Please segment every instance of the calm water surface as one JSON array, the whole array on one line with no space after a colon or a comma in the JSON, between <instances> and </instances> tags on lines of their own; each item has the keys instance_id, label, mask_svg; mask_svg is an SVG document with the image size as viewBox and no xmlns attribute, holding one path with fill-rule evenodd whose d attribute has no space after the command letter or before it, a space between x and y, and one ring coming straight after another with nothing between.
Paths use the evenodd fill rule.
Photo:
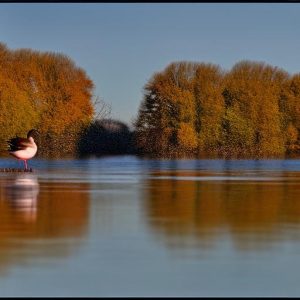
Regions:
<instances>
[{"instance_id":1,"label":"calm water surface","mask_svg":"<svg viewBox=\"0 0 300 300\"><path fill-rule=\"evenodd\" d=\"M300 296L300 160L199 160L165 161L143 160L133 157L108 157L100 159L50 161L37 159L30 161L35 173L0 173L0 296ZM22 167L10 159L1 159L0 167Z\"/></svg>"}]
</instances>

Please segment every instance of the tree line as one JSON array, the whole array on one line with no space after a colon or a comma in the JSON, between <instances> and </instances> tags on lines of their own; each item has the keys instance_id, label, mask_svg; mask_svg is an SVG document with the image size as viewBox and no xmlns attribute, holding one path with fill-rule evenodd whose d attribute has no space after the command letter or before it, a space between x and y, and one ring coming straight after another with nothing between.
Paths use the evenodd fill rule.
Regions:
<instances>
[{"instance_id":1,"label":"tree line","mask_svg":"<svg viewBox=\"0 0 300 300\"><path fill-rule=\"evenodd\" d=\"M79 67L67 56L60 53L44 52L28 49L11 50L4 43L0 43L0 124L1 128L0 135L0 151L2 155L7 155L7 146L6 141L10 138L16 136L25 136L31 128L37 129L40 134L36 139L38 146L38 157L67 157L94 155L99 156L113 154L134 154L133 134L127 125L117 120L109 119L111 109L109 105L94 95L94 84L83 69Z\"/></svg>"},{"instance_id":2,"label":"tree line","mask_svg":"<svg viewBox=\"0 0 300 300\"><path fill-rule=\"evenodd\" d=\"M144 87L142 100L132 130L124 123L108 118L108 106L93 95L95 85L83 69L77 66L68 56L58 53L37 51L30 49L9 50L4 43L0 43L0 143L4 146L6 140L16 135L24 136L30 128L35 128L41 133L37 142L39 147L38 155L48 157L123 154L134 154L159 158L200 157L242 158L247 157L276 157L286 155L298 155L300 150L300 73L292 75L282 69L261 62L245 61L238 62L228 71L221 69L218 65L184 61L171 63L162 71L154 73ZM0 150L4 154L4 147Z\"/></svg>"},{"instance_id":3,"label":"tree line","mask_svg":"<svg viewBox=\"0 0 300 300\"><path fill-rule=\"evenodd\" d=\"M225 71L217 65L207 63L187 62L175 62L168 65L164 70L153 75L144 87L144 94L135 123L135 142L138 153L155 157L171 158L176 157L206 157L241 158L280 157L300 153L300 74L292 75L282 69L261 62L241 61L234 65L230 71Z\"/></svg>"}]
</instances>

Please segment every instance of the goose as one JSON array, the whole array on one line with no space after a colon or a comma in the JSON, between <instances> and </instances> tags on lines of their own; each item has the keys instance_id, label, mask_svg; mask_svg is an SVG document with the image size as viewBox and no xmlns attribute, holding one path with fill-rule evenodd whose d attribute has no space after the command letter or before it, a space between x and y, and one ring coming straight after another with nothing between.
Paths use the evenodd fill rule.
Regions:
<instances>
[{"instance_id":1,"label":"goose","mask_svg":"<svg viewBox=\"0 0 300 300\"><path fill-rule=\"evenodd\" d=\"M33 137L35 134L39 134L39 132L35 129L31 129L27 134L27 138L18 137L12 138L7 141L9 154L18 159L18 160L22 160L24 163L25 169L27 172L28 168L27 161L35 156L37 152L37 146L35 142Z\"/></svg>"}]
</instances>

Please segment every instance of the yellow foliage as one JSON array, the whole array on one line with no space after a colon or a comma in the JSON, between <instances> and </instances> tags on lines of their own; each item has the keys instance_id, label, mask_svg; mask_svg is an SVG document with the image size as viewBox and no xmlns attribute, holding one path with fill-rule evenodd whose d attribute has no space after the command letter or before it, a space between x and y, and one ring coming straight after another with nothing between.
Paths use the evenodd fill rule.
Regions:
<instances>
[{"instance_id":1,"label":"yellow foliage","mask_svg":"<svg viewBox=\"0 0 300 300\"><path fill-rule=\"evenodd\" d=\"M291 76L283 70L260 62L242 61L234 65L230 71L224 72L217 65L200 63L176 62L170 64L163 71L154 74L145 87L145 96L140 109L136 124L136 130L144 144L151 140L153 131L158 141L153 152L159 155L164 152L177 153L179 149L184 149L182 154L196 148L199 155L215 152L227 157L237 156L268 157L282 155L289 149L300 149L299 130L300 132L300 74Z\"/></svg>"},{"instance_id":2,"label":"yellow foliage","mask_svg":"<svg viewBox=\"0 0 300 300\"><path fill-rule=\"evenodd\" d=\"M293 124L290 123L288 126L286 131L287 141L288 144L292 144L296 142L298 138L298 131Z\"/></svg>"},{"instance_id":3,"label":"yellow foliage","mask_svg":"<svg viewBox=\"0 0 300 300\"><path fill-rule=\"evenodd\" d=\"M5 45L0 43L0 123L2 130L0 134L0 139L4 140L11 136L25 134L32 128L36 128L42 133L42 137L51 136L57 140L62 139L69 140L74 146L76 142L75 136L80 132L81 128L92 120L94 113L94 108L92 102L93 83L82 69L76 66L72 60L65 55L46 52L33 51L29 49L9 50ZM50 144L55 144L53 138ZM60 144L59 140L56 144Z\"/></svg>"},{"instance_id":4,"label":"yellow foliage","mask_svg":"<svg viewBox=\"0 0 300 300\"><path fill-rule=\"evenodd\" d=\"M180 146L188 150L192 150L196 148L197 146L197 138L196 133L191 123L181 123L177 134L178 139Z\"/></svg>"}]
</instances>

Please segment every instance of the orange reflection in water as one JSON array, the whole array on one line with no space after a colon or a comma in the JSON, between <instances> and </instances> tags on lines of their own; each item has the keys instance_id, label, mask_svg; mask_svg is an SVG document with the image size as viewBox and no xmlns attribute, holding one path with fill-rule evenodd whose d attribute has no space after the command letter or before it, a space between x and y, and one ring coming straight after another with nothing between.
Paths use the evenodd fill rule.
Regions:
<instances>
[{"instance_id":1,"label":"orange reflection in water","mask_svg":"<svg viewBox=\"0 0 300 300\"><path fill-rule=\"evenodd\" d=\"M283 173L273 180L263 180L257 181L253 179L247 180L214 180L208 181L198 179L209 174L194 172L175 171L170 173L157 173L146 182L147 189L146 198L146 208L152 229L166 242L173 247L188 247L188 241L207 247L212 247L225 232L231 236L235 245L240 249L246 250L264 248L273 244L272 242L287 238L300 239L300 234L288 230L300 225L300 174L294 173ZM159 179L155 177L166 176L168 177ZM196 176L194 180L189 176ZM182 180L189 177L189 180Z\"/></svg>"},{"instance_id":2,"label":"orange reflection in water","mask_svg":"<svg viewBox=\"0 0 300 300\"><path fill-rule=\"evenodd\" d=\"M13 262L39 256L47 258L52 257L57 257L68 255L73 251L73 244L68 242L68 238L78 238L86 233L89 216L89 185L85 183L49 182L38 183L38 178L34 175L24 173L0 179L0 268Z\"/></svg>"}]
</instances>

